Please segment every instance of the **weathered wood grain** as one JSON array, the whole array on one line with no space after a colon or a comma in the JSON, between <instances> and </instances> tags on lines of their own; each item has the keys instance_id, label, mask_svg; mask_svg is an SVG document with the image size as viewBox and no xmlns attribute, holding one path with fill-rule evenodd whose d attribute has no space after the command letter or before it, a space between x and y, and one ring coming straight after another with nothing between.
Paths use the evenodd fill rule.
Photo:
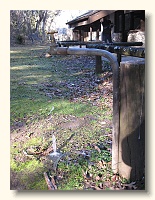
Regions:
<instances>
[{"instance_id":1,"label":"weathered wood grain","mask_svg":"<svg viewBox=\"0 0 155 200\"><path fill-rule=\"evenodd\" d=\"M131 61L132 62L122 62L120 66L120 126L119 149L119 164L118 166L119 170L119 174L128 179L133 180L138 180L142 178L144 174L145 162L145 97L144 93L145 77L145 65L144 61L139 61L135 62Z\"/></svg>"}]
</instances>

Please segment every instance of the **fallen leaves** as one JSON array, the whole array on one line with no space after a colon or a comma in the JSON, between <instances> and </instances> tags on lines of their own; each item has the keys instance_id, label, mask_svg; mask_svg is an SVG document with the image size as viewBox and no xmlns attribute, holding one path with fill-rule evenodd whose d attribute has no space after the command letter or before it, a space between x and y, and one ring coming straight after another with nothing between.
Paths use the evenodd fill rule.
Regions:
<instances>
[{"instance_id":1,"label":"fallen leaves","mask_svg":"<svg viewBox=\"0 0 155 200\"><path fill-rule=\"evenodd\" d=\"M20 86L27 86L28 82L25 77L32 75L35 73L36 82L30 86L38 92L47 97L46 100L50 105L47 110L47 116L42 119L38 119L38 115L33 115L24 121L15 122L13 130L18 128L18 133L14 134L11 134L11 141L14 146L13 151L14 149L13 159L20 162L24 162L23 158L31 159L27 155L35 156L41 162L49 153L53 151L51 143L45 148L42 143L39 145L28 145L30 146L23 149L26 151L22 152L23 144L30 140L39 136L44 136L46 141L51 141L49 140L54 131L58 138L58 148L65 152L75 153L74 155L61 158L59 165L64 164L64 167L58 166L57 174L52 174L44 173L45 179L49 189L54 190L59 189L60 183L64 181L64 179L66 183L71 175L75 180L74 174L75 170L72 174L69 170L72 163L77 171L80 167L83 169L80 180L85 190L104 190L109 189L113 190L128 189L136 189L136 185L132 183L123 185L119 176L111 173L110 169L111 165L110 158L111 160L111 144L112 136L111 132L112 128L112 85L112 71L106 71L102 74L98 75L94 73L95 65L95 57L83 56L57 56L53 56L46 60L47 64L43 65L43 58L40 58L41 65L34 60L32 64L30 60L24 65L33 64L35 67L28 68L27 75L24 73L24 81L19 82ZM86 105L91 104L93 108L95 107L95 113L89 113L83 117L78 117L73 113L66 115L65 113L57 115L57 104L53 104L53 99L67 99L72 103L80 102ZM74 131L77 132L75 136L71 138ZM19 148L21 152L20 155L16 153ZM101 113L97 113L96 109L100 109ZM47 71L48 76L42 75ZM39 108L38 112L42 112L42 108ZM32 94L31 100L35 101ZM37 72L38 68L40 70L39 75ZM48 167L51 168L51 162ZM105 136L101 139L101 135ZM80 112L83 112L82 108ZM36 78L41 77L41 79Z\"/></svg>"},{"instance_id":2,"label":"fallen leaves","mask_svg":"<svg viewBox=\"0 0 155 200\"><path fill-rule=\"evenodd\" d=\"M43 91L45 95L52 99L53 98L65 98L69 99L73 102L85 102L90 103L94 106L103 107L103 103L99 100L104 97L108 100L107 105L105 101L104 103L104 107L105 105L109 107L112 105L112 72L110 71L106 71L102 74L98 75L94 72L95 66L95 57L85 56L75 56L71 55L73 56L60 57L63 59L59 59L59 57L54 57L54 59L52 59L52 64L53 66L62 65L63 67L61 68L55 67L51 70L56 73L58 79L54 80L50 80L49 82L43 82L37 86L39 91ZM111 99L109 102L109 94ZM66 76L64 75L62 74L66 74Z\"/></svg>"}]
</instances>

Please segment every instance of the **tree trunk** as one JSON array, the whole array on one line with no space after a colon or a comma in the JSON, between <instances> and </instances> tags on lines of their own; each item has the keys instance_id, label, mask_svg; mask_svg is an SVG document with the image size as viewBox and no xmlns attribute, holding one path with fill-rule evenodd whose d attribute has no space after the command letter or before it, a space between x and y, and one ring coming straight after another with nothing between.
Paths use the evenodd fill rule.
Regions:
<instances>
[{"instance_id":1,"label":"tree trunk","mask_svg":"<svg viewBox=\"0 0 155 200\"><path fill-rule=\"evenodd\" d=\"M48 10L44 11L43 21L42 30L42 41L44 42L46 38L45 28L46 24L47 15L47 11Z\"/></svg>"}]
</instances>

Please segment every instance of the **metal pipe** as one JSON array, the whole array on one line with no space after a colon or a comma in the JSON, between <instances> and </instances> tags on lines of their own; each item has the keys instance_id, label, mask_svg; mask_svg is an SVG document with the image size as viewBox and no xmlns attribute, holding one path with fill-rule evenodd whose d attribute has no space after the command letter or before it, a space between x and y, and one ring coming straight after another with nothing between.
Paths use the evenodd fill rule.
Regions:
<instances>
[{"instance_id":1,"label":"metal pipe","mask_svg":"<svg viewBox=\"0 0 155 200\"><path fill-rule=\"evenodd\" d=\"M98 44L104 46L108 45L109 46L125 46L123 47L132 46L141 46L144 44L141 42L121 42L105 43L104 42L97 40L99 41L95 40L97 41L86 41L88 42L84 41L73 41L69 40L71 41L67 40L69 41L57 41L58 46L70 46L85 45L89 45L87 44L92 45Z\"/></svg>"},{"instance_id":2,"label":"metal pipe","mask_svg":"<svg viewBox=\"0 0 155 200\"><path fill-rule=\"evenodd\" d=\"M105 45L106 44L87 44L86 47L89 48L94 48L106 50L112 52L110 53L114 53L127 56L131 56L136 57L145 58L145 49L144 47L140 47L136 48L138 47L121 46L119 45L117 46L109 44Z\"/></svg>"},{"instance_id":3,"label":"metal pipe","mask_svg":"<svg viewBox=\"0 0 155 200\"><path fill-rule=\"evenodd\" d=\"M119 107L120 99L119 78L119 65L117 61L117 58L111 53L105 50L98 49L92 48L91 49L87 48L75 48L51 46L50 50L50 54L53 55L86 55L93 56L91 55L99 56L103 56L109 60L112 68L113 74L113 130L112 153L112 169L114 173L117 173L118 171L118 155L120 127L120 122Z\"/></svg>"}]
</instances>

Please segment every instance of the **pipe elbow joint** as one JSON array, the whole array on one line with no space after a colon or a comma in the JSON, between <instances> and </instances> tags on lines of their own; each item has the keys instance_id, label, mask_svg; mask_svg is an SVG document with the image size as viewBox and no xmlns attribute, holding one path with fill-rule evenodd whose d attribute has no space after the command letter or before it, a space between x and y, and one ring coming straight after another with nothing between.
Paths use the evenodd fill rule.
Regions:
<instances>
[{"instance_id":1,"label":"pipe elbow joint","mask_svg":"<svg viewBox=\"0 0 155 200\"><path fill-rule=\"evenodd\" d=\"M57 55L57 47L53 46L50 46L50 51L48 52L52 55Z\"/></svg>"}]
</instances>

